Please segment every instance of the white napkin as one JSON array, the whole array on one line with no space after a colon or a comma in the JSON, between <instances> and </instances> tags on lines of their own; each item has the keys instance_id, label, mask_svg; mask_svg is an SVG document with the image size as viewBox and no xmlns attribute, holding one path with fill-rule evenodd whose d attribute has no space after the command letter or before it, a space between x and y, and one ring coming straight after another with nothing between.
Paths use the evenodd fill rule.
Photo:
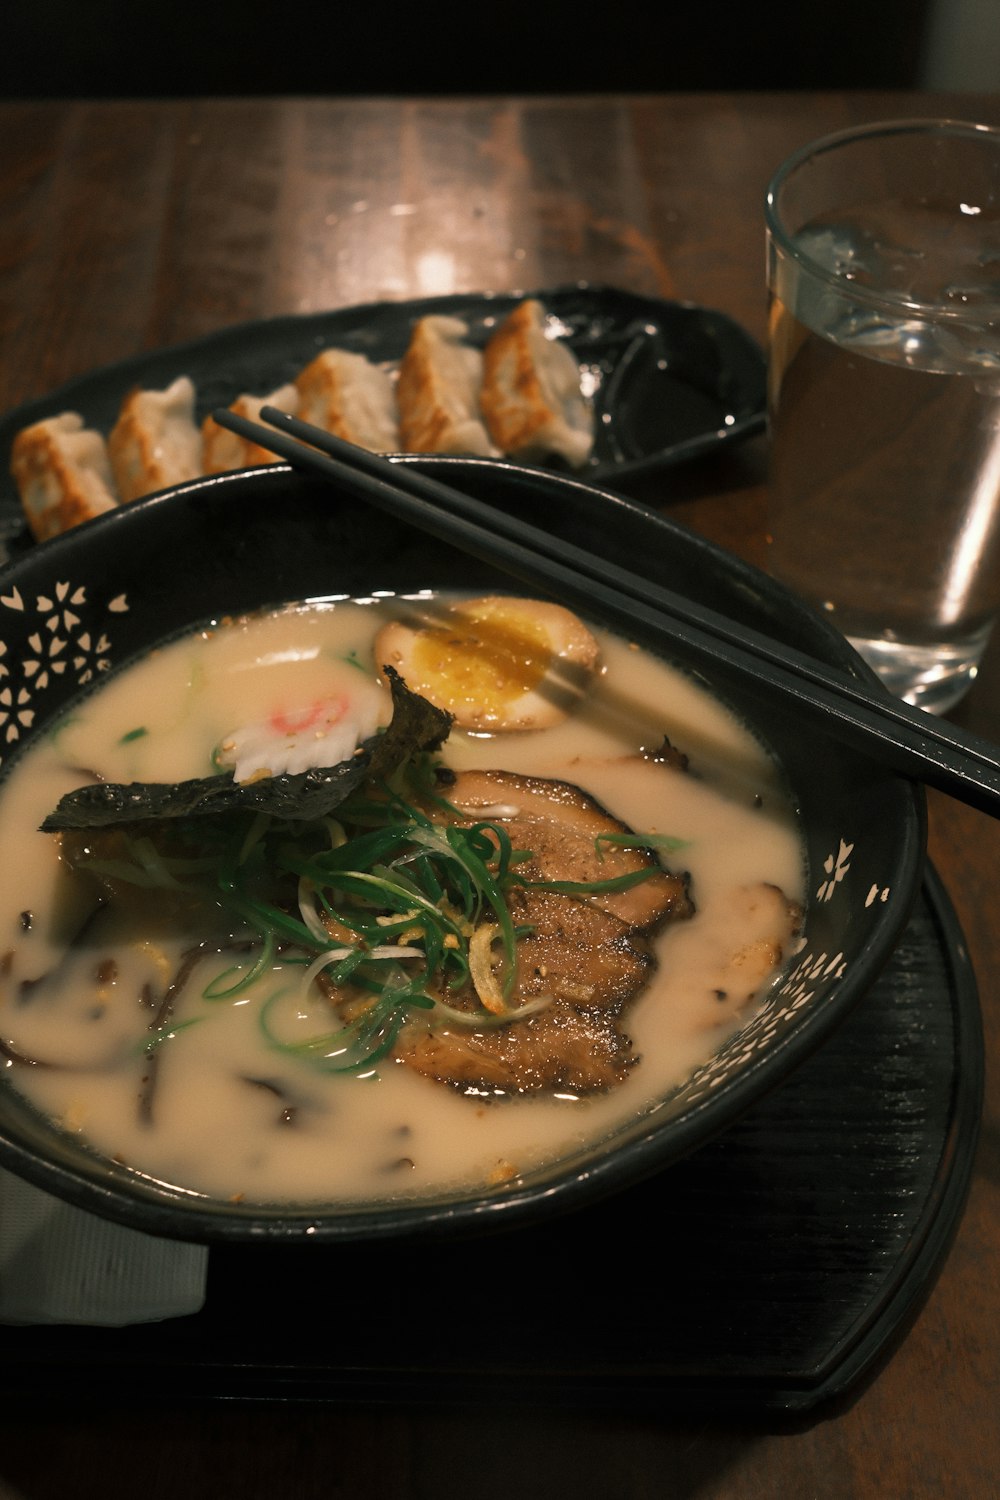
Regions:
<instances>
[{"instance_id":1,"label":"white napkin","mask_svg":"<svg viewBox=\"0 0 1000 1500\"><path fill-rule=\"evenodd\" d=\"M0 1167L0 1324L74 1324L114 1326L156 1321L197 1313L204 1304L208 1257L207 1247L160 1239L105 1220L61 1201Z\"/></svg>"}]
</instances>

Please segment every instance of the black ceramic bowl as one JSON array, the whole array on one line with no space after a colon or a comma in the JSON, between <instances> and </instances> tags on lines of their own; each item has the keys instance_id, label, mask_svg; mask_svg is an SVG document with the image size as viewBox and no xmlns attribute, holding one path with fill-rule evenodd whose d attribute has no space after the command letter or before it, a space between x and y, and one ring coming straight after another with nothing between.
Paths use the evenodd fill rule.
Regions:
<instances>
[{"instance_id":1,"label":"black ceramic bowl","mask_svg":"<svg viewBox=\"0 0 1000 1500\"><path fill-rule=\"evenodd\" d=\"M722 1130L818 1046L870 986L906 923L923 872L923 794L774 702L762 703L739 679L718 677L711 685L759 734L783 763L800 809L809 866L804 945L762 1009L655 1112L557 1164L489 1191L385 1206L260 1206L211 1200L161 1186L91 1153L78 1137L60 1132L8 1087L0 1084L0 1161L24 1177L81 1206L153 1233L198 1241L331 1240L509 1227L617 1190L671 1163ZM313 480L276 466L196 483L134 503L27 553L0 575L0 772L65 709L97 670L124 666L161 641L216 616L317 596L435 588L512 589L505 577ZM868 671L841 638L774 582L648 509L584 484L485 460L438 459L405 461L792 644L863 677ZM73 640L62 674L31 666L62 637Z\"/></svg>"}]
</instances>

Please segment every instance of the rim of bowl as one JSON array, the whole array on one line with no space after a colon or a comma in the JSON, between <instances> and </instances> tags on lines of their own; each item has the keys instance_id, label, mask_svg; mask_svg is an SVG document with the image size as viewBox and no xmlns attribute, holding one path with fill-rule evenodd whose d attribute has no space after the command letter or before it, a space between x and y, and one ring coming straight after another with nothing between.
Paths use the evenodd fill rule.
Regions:
<instances>
[{"instance_id":1,"label":"rim of bowl","mask_svg":"<svg viewBox=\"0 0 1000 1500\"><path fill-rule=\"evenodd\" d=\"M771 1087L776 1086L829 1035L863 995L892 952L905 923L905 916L895 924L884 923L864 947L865 960L841 979L834 1003L812 1008L774 1044L747 1063L721 1093L699 1101L674 1120L660 1123L655 1112L530 1176L521 1185L459 1195L370 1204L230 1204L136 1174L123 1179L99 1180L113 1165L80 1142L78 1150L93 1172L44 1158L20 1142L0 1133L0 1161L30 1182L88 1211L163 1237L202 1243L321 1241L327 1242L479 1232L517 1227L534 1218L543 1206L562 1213L625 1188L664 1169L722 1132ZM503 459L405 455L405 464L461 473L506 474L514 484L554 485L586 506L607 506L682 543L735 584L773 601L809 625L809 636L824 644L830 660L873 681L875 675L834 627L764 572L642 503L569 476L526 468ZM128 508L106 514L23 554L0 571L0 584L32 568L40 556L56 559L75 550L85 532L95 541L114 526L135 528L176 498L223 497L228 487L259 483L275 487L290 479L317 482L284 463L202 479L131 502ZM900 776L892 779L899 787L901 819L896 855L903 880L902 910L911 908L923 876L926 812L924 789Z\"/></svg>"}]
</instances>

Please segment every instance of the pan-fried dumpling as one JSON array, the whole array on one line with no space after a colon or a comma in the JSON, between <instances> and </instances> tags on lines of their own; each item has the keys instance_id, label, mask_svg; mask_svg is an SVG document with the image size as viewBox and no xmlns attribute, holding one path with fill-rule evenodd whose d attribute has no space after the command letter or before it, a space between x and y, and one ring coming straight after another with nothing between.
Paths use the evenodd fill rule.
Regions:
<instances>
[{"instance_id":1,"label":"pan-fried dumpling","mask_svg":"<svg viewBox=\"0 0 1000 1500\"><path fill-rule=\"evenodd\" d=\"M531 461L559 455L572 467L581 467L589 460L593 446L593 423L591 409L582 393L579 366L567 344L546 336L543 307L531 298L518 305L491 338L484 351L483 382L480 399L484 419L493 442L510 457Z\"/></svg>"},{"instance_id":2,"label":"pan-fried dumpling","mask_svg":"<svg viewBox=\"0 0 1000 1500\"><path fill-rule=\"evenodd\" d=\"M99 432L86 428L79 413L67 412L29 426L17 434L12 445L11 468L27 523L36 541L44 541L84 521L116 508L117 500L105 441Z\"/></svg>"},{"instance_id":3,"label":"pan-fried dumpling","mask_svg":"<svg viewBox=\"0 0 1000 1500\"><path fill-rule=\"evenodd\" d=\"M202 423L202 466L206 474L221 473L281 461L279 456L248 438L243 437L219 425L210 415ZM287 384L265 396L242 394L231 403L229 410L251 421L259 421L261 406L272 406L290 415L298 414L299 395L295 385Z\"/></svg>"},{"instance_id":4,"label":"pan-fried dumpling","mask_svg":"<svg viewBox=\"0 0 1000 1500\"><path fill-rule=\"evenodd\" d=\"M386 371L360 354L332 348L323 351L301 371L295 381L300 403L298 415L304 420L370 451L385 453L399 451L400 442L393 381Z\"/></svg>"},{"instance_id":5,"label":"pan-fried dumpling","mask_svg":"<svg viewBox=\"0 0 1000 1500\"><path fill-rule=\"evenodd\" d=\"M482 353L463 342L468 332L467 324L456 318L433 315L417 321L401 366L397 389L402 447L409 452L466 453L496 456L497 452L483 424L479 404L479 393L482 377Z\"/></svg>"},{"instance_id":6,"label":"pan-fried dumpling","mask_svg":"<svg viewBox=\"0 0 1000 1500\"><path fill-rule=\"evenodd\" d=\"M194 385L188 377L182 375L163 391L136 389L126 397L108 441L111 463L121 500L126 501L199 477L201 470L202 444L200 431L194 419Z\"/></svg>"}]
</instances>

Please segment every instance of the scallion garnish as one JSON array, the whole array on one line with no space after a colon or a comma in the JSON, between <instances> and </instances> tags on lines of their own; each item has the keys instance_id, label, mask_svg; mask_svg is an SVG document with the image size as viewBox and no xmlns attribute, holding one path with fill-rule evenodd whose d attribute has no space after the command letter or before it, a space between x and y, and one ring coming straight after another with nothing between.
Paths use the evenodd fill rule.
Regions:
<instances>
[{"instance_id":1,"label":"scallion garnish","mask_svg":"<svg viewBox=\"0 0 1000 1500\"><path fill-rule=\"evenodd\" d=\"M87 831L73 857L106 883L142 886L221 912L231 937L253 955L222 970L202 991L205 1003L243 1003L279 963L301 967L299 979L266 996L257 1016L270 1045L324 1071L364 1071L390 1052L412 1013L437 1011L450 1025L495 1026L523 1020L551 1002L545 994L512 1006L518 943L532 928L515 924L509 901L516 891L542 890L586 897L627 890L658 873L656 861L621 876L588 882L528 878L522 868L533 854L514 847L500 809L472 824L446 798L447 774L430 758L448 730L434 711L393 678L394 718L385 735L364 743L361 762L299 777L274 777L275 786L234 787L227 776L170 786L84 788L64 799L43 827ZM676 838L624 833L601 833L594 844L671 851L683 846ZM193 1022L172 1021L145 1045L152 1048ZM330 1025L304 1022L319 1000ZM289 1035L292 1004L297 1026L310 1032L302 1041Z\"/></svg>"},{"instance_id":2,"label":"scallion garnish","mask_svg":"<svg viewBox=\"0 0 1000 1500\"><path fill-rule=\"evenodd\" d=\"M595 838L595 848L600 856L602 844L624 848L643 849L668 853L675 853L689 846L691 841L666 834L623 832L619 833L602 833Z\"/></svg>"}]
</instances>

